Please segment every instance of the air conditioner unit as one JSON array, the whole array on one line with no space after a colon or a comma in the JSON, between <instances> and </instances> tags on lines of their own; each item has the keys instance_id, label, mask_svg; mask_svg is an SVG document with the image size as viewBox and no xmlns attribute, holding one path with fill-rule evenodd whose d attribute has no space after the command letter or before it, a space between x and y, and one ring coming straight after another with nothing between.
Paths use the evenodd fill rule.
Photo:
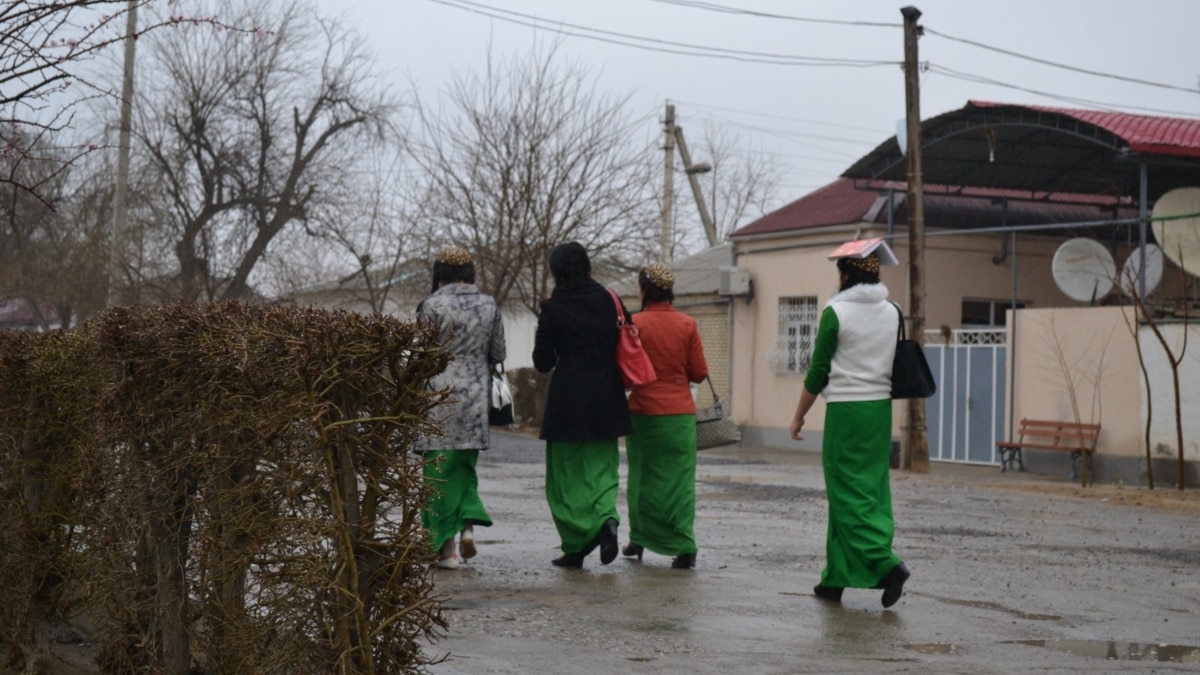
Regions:
<instances>
[{"instance_id":1,"label":"air conditioner unit","mask_svg":"<svg viewBox=\"0 0 1200 675\"><path fill-rule=\"evenodd\" d=\"M751 294L751 282L748 270L736 267L724 266L719 268L718 294L725 296L747 296Z\"/></svg>"}]
</instances>

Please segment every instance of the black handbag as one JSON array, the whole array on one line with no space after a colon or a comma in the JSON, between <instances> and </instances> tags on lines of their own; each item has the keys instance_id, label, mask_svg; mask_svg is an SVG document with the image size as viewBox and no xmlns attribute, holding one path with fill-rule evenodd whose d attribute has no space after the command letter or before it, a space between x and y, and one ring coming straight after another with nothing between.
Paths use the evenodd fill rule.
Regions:
<instances>
[{"instance_id":1,"label":"black handbag","mask_svg":"<svg viewBox=\"0 0 1200 675\"><path fill-rule=\"evenodd\" d=\"M907 339L903 314L898 305L892 302L900 316L896 349L892 371L892 381L891 398L896 399L929 398L936 393L937 386L921 345L917 341Z\"/></svg>"}]
</instances>

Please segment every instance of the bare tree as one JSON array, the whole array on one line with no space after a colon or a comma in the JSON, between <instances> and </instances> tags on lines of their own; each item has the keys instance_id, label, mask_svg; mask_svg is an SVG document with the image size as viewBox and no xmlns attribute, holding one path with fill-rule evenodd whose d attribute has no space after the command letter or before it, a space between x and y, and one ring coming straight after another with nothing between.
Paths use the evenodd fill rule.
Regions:
<instances>
[{"instance_id":1,"label":"bare tree","mask_svg":"<svg viewBox=\"0 0 1200 675\"><path fill-rule=\"evenodd\" d=\"M152 0L69 0L53 2L41 0L10 0L0 3L0 158L19 164L26 159L39 162L46 168L48 156L44 152L49 138L62 138L62 132L72 126L80 102L98 96L111 96L111 92L80 76L80 67L109 46L125 39L125 16L132 6L139 8L153 6ZM45 179L53 178L57 173L42 171L41 183L23 172L7 172L0 176L0 184L11 185L49 204L53 201L44 193ZM211 17L185 16L176 8L139 28L139 35L167 26L188 22L223 25ZM79 158L96 149L95 143L60 148L53 154L54 166L62 172Z\"/></svg>"},{"instance_id":2,"label":"bare tree","mask_svg":"<svg viewBox=\"0 0 1200 675\"><path fill-rule=\"evenodd\" d=\"M471 247L476 256L479 285L503 304L521 305L534 312L551 287L546 264L549 251L559 243L575 240L587 247L599 272L628 270L645 261L657 237L657 208L653 188L655 142L645 121L627 114L628 97L602 94L588 71L576 63L559 61L553 47L498 61L489 57L486 72L455 78L443 109L421 108L421 137L414 145L414 157L425 173L424 214L433 234L431 246L447 241Z\"/></svg>"},{"instance_id":3,"label":"bare tree","mask_svg":"<svg viewBox=\"0 0 1200 675\"><path fill-rule=\"evenodd\" d=\"M144 247L171 247L178 265L173 296L188 301L237 298L250 294L252 275L260 264L272 262L270 247L290 225L309 222L315 206L329 199L367 141L384 133L396 104L372 72L373 63L358 37L331 21L318 17L313 4L222 0L214 10L238 24L267 27L251 39L231 32L155 33L146 52L151 61L138 106L140 155L160 177L156 193L163 196L158 241L142 240ZM126 252L127 260L137 260L136 252Z\"/></svg>"},{"instance_id":4,"label":"bare tree","mask_svg":"<svg viewBox=\"0 0 1200 675\"><path fill-rule=\"evenodd\" d=\"M30 311L41 330L72 325L75 320L88 315L103 305L104 247L112 185L106 178L110 173L101 171L102 155L91 156L97 161L68 162L73 150L52 143L57 135L41 133L42 143L25 145L25 153L0 159L0 167L6 180L0 183L0 299L20 301Z\"/></svg>"}]
</instances>

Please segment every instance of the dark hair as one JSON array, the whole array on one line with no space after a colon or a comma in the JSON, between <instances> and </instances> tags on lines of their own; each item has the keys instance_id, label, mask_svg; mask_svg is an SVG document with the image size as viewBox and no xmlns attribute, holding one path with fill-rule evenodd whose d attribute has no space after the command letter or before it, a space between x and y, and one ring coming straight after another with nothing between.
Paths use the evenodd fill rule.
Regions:
<instances>
[{"instance_id":1,"label":"dark hair","mask_svg":"<svg viewBox=\"0 0 1200 675\"><path fill-rule=\"evenodd\" d=\"M837 268L845 277L844 282L839 286L839 291L843 291L860 284L875 284L880 283L880 278L878 274L866 271L860 267L851 264L847 258L841 258L837 260Z\"/></svg>"},{"instance_id":2,"label":"dark hair","mask_svg":"<svg viewBox=\"0 0 1200 675\"><path fill-rule=\"evenodd\" d=\"M577 242L567 242L556 246L552 251L549 258L549 268L556 284L573 279L589 277L591 270L591 264L585 248Z\"/></svg>"},{"instance_id":3,"label":"dark hair","mask_svg":"<svg viewBox=\"0 0 1200 675\"><path fill-rule=\"evenodd\" d=\"M464 265L453 265L435 261L433 268L432 281L432 291L437 291L442 284L461 282L471 284L475 283L475 268L473 263L468 263Z\"/></svg>"},{"instance_id":4,"label":"dark hair","mask_svg":"<svg viewBox=\"0 0 1200 675\"><path fill-rule=\"evenodd\" d=\"M673 303L675 297L672 288L663 289L657 286L649 279L644 268L639 272L638 279L638 283L640 288L644 294L642 308L644 309L650 304L654 302L664 302Z\"/></svg>"}]
</instances>

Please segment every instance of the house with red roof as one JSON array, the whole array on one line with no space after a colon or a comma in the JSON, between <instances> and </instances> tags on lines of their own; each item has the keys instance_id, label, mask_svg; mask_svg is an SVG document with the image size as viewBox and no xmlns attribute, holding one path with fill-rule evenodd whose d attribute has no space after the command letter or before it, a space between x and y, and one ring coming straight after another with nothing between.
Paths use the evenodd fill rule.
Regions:
<instances>
[{"instance_id":1,"label":"house with red roof","mask_svg":"<svg viewBox=\"0 0 1200 675\"><path fill-rule=\"evenodd\" d=\"M1145 472L1144 415L1133 414L1163 392L1144 391L1138 355L1137 319L1128 296L1114 282L1084 301L1064 292L1055 275L1055 255L1068 239L1091 239L1111 256L1118 271L1154 241L1148 220L1155 201L1172 190L1200 185L1200 121L1089 111L971 102L966 107L922 122L924 259L918 274L924 290L925 349L942 387L926 405L930 459L999 465L994 442L1011 437L1013 421L1025 418L1104 420L1096 463L1100 479L1136 481ZM804 381L821 310L837 290L837 272L827 255L846 240L886 237L902 264L881 270L892 299L907 311L910 294L906 160L893 137L854 164L839 179L733 232L733 264L750 285L735 292L730 340L731 405L747 445L820 449L822 409L814 409L803 444L793 442L786 432ZM1197 283L1168 258L1156 295L1179 307ZM1026 453L1027 464L1054 474L1064 465L1063 452ZM903 402L894 407L896 439L905 420ZM1199 446L1184 448L1191 460L1200 460ZM1158 438L1170 430L1159 421Z\"/></svg>"}]
</instances>

